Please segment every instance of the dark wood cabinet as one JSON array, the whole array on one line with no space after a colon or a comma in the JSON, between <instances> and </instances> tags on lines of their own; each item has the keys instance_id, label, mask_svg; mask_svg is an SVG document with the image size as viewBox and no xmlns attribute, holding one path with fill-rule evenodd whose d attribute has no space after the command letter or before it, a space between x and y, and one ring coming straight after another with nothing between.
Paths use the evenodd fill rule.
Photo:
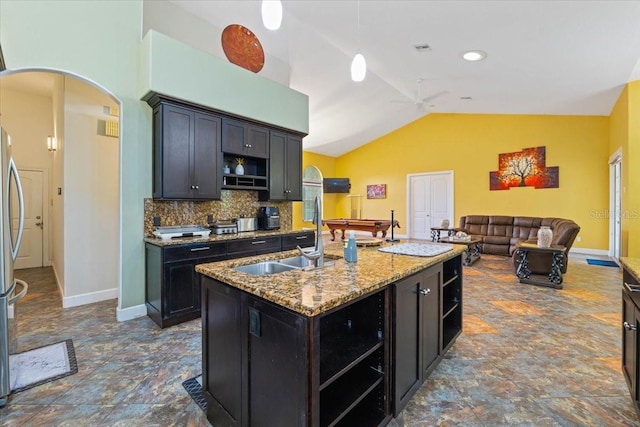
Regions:
<instances>
[{"instance_id":1,"label":"dark wood cabinet","mask_svg":"<svg viewBox=\"0 0 640 427\"><path fill-rule=\"evenodd\" d=\"M239 239L229 240L227 244L227 255L229 259L234 258L245 257L281 251L282 244L281 243L281 236L271 236L267 237L258 237L243 239Z\"/></svg>"},{"instance_id":2,"label":"dark wood cabinet","mask_svg":"<svg viewBox=\"0 0 640 427\"><path fill-rule=\"evenodd\" d=\"M224 118L222 121L222 151L226 153L259 158L269 158L269 129L261 126L238 120Z\"/></svg>"},{"instance_id":3,"label":"dark wood cabinet","mask_svg":"<svg viewBox=\"0 0 640 427\"><path fill-rule=\"evenodd\" d=\"M463 282L462 273L462 256L457 256L442 263L442 286L440 292L440 312L441 316L440 327L440 352L443 353L447 351L462 331L462 286Z\"/></svg>"},{"instance_id":4,"label":"dark wood cabinet","mask_svg":"<svg viewBox=\"0 0 640 427\"><path fill-rule=\"evenodd\" d=\"M218 261L225 258L226 250L224 241L219 243L181 245L169 247L161 247L150 244L145 244L145 280L147 315L162 328L200 317L200 283L198 275L195 271L196 264Z\"/></svg>"},{"instance_id":5,"label":"dark wood cabinet","mask_svg":"<svg viewBox=\"0 0 640 427\"><path fill-rule=\"evenodd\" d=\"M388 322L389 290L385 289L314 319L314 329L318 334L313 341L319 343L318 374L318 385L313 387L315 401L319 402L312 425L326 426L381 425L390 419L390 405L388 400L389 378L388 370L389 366L388 352L389 348Z\"/></svg>"},{"instance_id":6,"label":"dark wood cabinet","mask_svg":"<svg viewBox=\"0 0 640 427\"><path fill-rule=\"evenodd\" d=\"M292 250L299 246L303 248L306 247L310 247L315 245L315 232L311 231L303 232L292 234L282 236L282 251Z\"/></svg>"},{"instance_id":7,"label":"dark wood cabinet","mask_svg":"<svg viewBox=\"0 0 640 427\"><path fill-rule=\"evenodd\" d=\"M203 392L208 404L207 418L216 425L249 426L306 426L308 414L308 369L307 318L216 281L207 277L202 277L203 299Z\"/></svg>"},{"instance_id":8,"label":"dark wood cabinet","mask_svg":"<svg viewBox=\"0 0 640 427\"><path fill-rule=\"evenodd\" d=\"M186 199L207 200L220 198L219 172L222 162L220 151L221 137L221 118L210 113L160 100L154 107L153 114L154 125L153 132L153 197L157 199Z\"/></svg>"},{"instance_id":9,"label":"dark wood cabinet","mask_svg":"<svg viewBox=\"0 0 640 427\"><path fill-rule=\"evenodd\" d=\"M640 364L640 360L638 356L639 349L638 330L640 326L640 285L625 267L623 271L622 312L622 371L628 387L636 412L640 415L640 392L639 388Z\"/></svg>"},{"instance_id":10,"label":"dark wood cabinet","mask_svg":"<svg viewBox=\"0 0 640 427\"><path fill-rule=\"evenodd\" d=\"M285 426L307 426L309 394L307 374L308 368L307 318L299 315L253 296L247 296L248 336L246 356L248 360L247 397L249 425L258 427Z\"/></svg>"},{"instance_id":11,"label":"dark wood cabinet","mask_svg":"<svg viewBox=\"0 0 640 427\"><path fill-rule=\"evenodd\" d=\"M267 194L261 193L260 200L287 201L302 201L302 139L301 137L276 131L270 131L270 139L269 188Z\"/></svg>"},{"instance_id":12,"label":"dark wood cabinet","mask_svg":"<svg viewBox=\"0 0 640 427\"><path fill-rule=\"evenodd\" d=\"M462 256L457 256L406 278L394 284L393 315L393 336L392 363L394 367L393 388L393 414L398 415L435 368L442 360L444 356L462 330Z\"/></svg>"},{"instance_id":13,"label":"dark wood cabinet","mask_svg":"<svg viewBox=\"0 0 640 427\"><path fill-rule=\"evenodd\" d=\"M393 356L395 369L394 376L394 413L398 415L435 366L440 352L439 327L440 323L439 296L439 291L442 280L442 266L438 265L406 278L395 284L394 289L394 341Z\"/></svg>"}]
</instances>

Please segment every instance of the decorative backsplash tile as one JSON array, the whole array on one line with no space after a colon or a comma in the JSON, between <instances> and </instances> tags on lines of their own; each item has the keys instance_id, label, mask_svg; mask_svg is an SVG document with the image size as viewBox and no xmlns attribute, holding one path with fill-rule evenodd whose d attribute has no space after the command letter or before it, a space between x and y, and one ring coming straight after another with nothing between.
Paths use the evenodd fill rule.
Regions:
<instances>
[{"instance_id":1,"label":"decorative backsplash tile","mask_svg":"<svg viewBox=\"0 0 640 427\"><path fill-rule=\"evenodd\" d=\"M149 198L144 200L144 230L145 236L152 236L154 228L153 223L153 218L159 215L162 226L188 225L196 224L201 225L207 225L207 215L213 215L213 220L223 220L237 218L242 216L249 217L256 217L259 206L275 206L279 207L281 231L290 231L292 226L292 202L258 202L258 191L222 190L221 200L211 201L170 201L156 200Z\"/></svg>"}]
</instances>

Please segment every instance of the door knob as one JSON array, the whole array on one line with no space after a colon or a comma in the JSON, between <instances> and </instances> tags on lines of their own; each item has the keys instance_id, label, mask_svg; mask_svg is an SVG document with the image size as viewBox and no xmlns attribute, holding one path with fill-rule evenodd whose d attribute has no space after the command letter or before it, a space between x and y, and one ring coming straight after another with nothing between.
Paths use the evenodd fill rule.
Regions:
<instances>
[{"instance_id":1,"label":"door knob","mask_svg":"<svg viewBox=\"0 0 640 427\"><path fill-rule=\"evenodd\" d=\"M41 228L43 228L43 222L39 222L35 223L35 225Z\"/></svg>"}]
</instances>

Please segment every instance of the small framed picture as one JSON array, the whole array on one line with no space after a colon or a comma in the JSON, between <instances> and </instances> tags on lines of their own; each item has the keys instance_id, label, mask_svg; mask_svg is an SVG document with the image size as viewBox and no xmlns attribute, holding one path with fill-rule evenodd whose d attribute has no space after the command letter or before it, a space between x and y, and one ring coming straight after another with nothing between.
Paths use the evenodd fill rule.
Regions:
<instances>
[{"instance_id":1,"label":"small framed picture","mask_svg":"<svg viewBox=\"0 0 640 427\"><path fill-rule=\"evenodd\" d=\"M386 184L376 184L374 185L367 185L367 198L370 199L382 199L386 198Z\"/></svg>"}]
</instances>

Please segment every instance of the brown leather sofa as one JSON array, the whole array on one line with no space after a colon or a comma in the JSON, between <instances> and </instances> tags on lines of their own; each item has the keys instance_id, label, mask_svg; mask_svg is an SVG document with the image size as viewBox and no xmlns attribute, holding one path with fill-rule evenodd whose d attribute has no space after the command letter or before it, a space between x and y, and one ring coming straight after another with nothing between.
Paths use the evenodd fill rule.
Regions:
<instances>
[{"instance_id":1,"label":"brown leather sofa","mask_svg":"<svg viewBox=\"0 0 640 427\"><path fill-rule=\"evenodd\" d=\"M514 253L518 242L530 240L537 240L537 232L541 226L549 226L553 232L552 244L565 246L567 250L567 255L561 272L566 273L569 250L581 228L574 221L560 218L553 218L473 215L460 217L459 228L464 229L471 237L482 239L481 248L482 253L512 256L514 267L517 268L518 260ZM549 274L551 267L551 253L531 253L527 257L529 268L534 274Z\"/></svg>"}]
</instances>

